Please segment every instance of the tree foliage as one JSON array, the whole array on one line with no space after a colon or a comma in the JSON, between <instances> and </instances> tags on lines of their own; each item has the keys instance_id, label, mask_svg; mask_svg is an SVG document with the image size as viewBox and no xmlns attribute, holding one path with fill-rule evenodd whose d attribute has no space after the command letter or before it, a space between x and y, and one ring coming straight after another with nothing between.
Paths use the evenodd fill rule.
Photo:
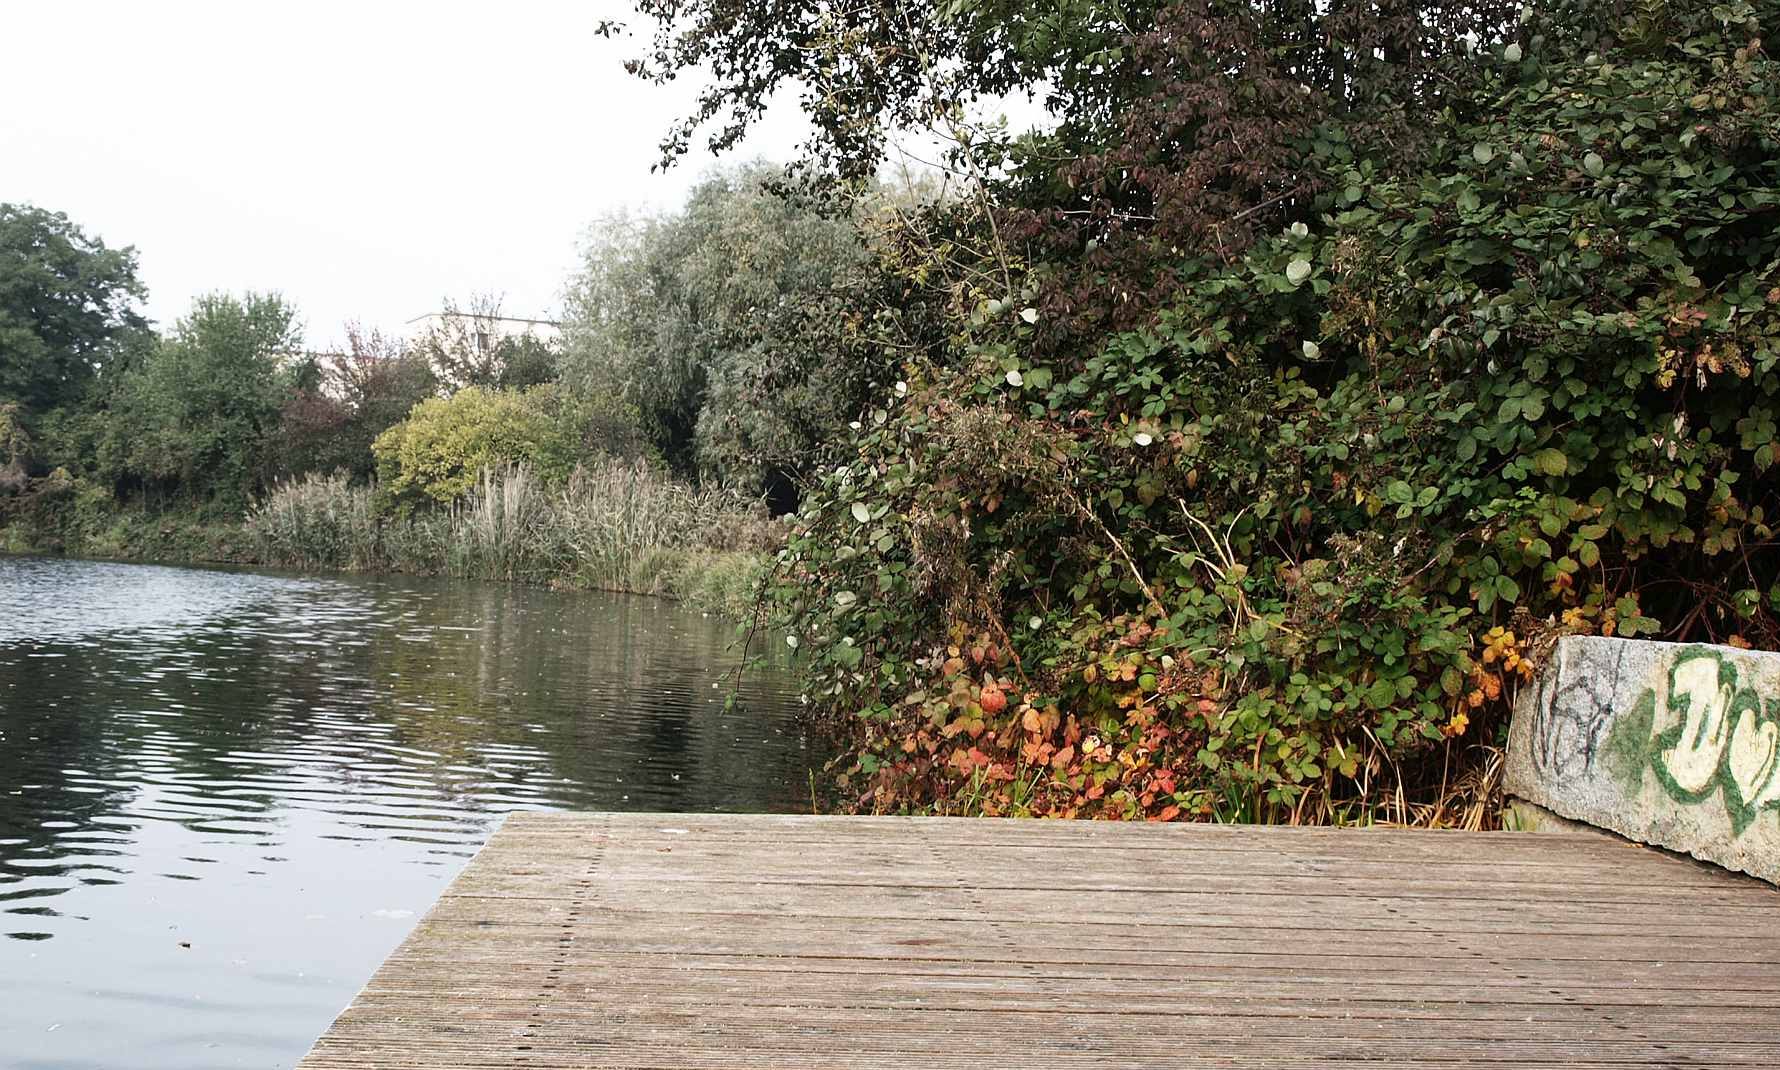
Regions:
<instances>
[{"instance_id":1,"label":"tree foliage","mask_svg":"<svg viewBox=\"0 0 1780 1070\"><path fill-rule=\"evenodd\" d=\"M276 294L248 294L240 297L217 293L198 298L190 312L119 381L102 422L96 449L98 469L114 481L198 501L243 509L276 471L275 440L283 409L304 366L296 357L301 342L296 310Z\"/></svg>"},{"instance_id":2,"label":"tree foliage","mask_svg":"<svg viewBox=\"0 0 1780 1070\"><path fill-rule=\"evenodd\" d=\"M844 346L844 336L833 327L853 314L851 281L866 255L850 219L827 217L773 187L783 173L762 164L715 174L700 183L679 212L644 218L613 217L594 229L583 270L570 286L564 381L583 396L616 396L635 406L650 444L676 469L757 490L773 479L793 478L806 470L817 447L856 412L875 366Z\"/></svg>"},{"instance_id":3,"label":"tree foliage","mask_svg":"<svg viewBox=\"0 0 1780 1070\"><path fill-rule=\"evenodd\" d=\"M18 403L26 418L65 406L82 398L125 336L142 332L147 326L135 307L146 293L136 277L136 255L133 248L111 249L70 221L66 216L25 205L0 203L0 398Z\"/></svg>"},{"instance_id":4,"label":"tree foliage","mask_svg":"<svg viewBox=\"0 0 1780 1070\"><path fill-rule=\"evenodd\" d=\"M282 475L344 472L360 483L372 478L376 466L371 444L380 433L405 419L416 404L437 394L441 386L429 359L410 345L356 325L348 325L346 350L317 356L314 381L302 385L287 401L281 413L280 427Z\"/></svg>"}]
</instances>

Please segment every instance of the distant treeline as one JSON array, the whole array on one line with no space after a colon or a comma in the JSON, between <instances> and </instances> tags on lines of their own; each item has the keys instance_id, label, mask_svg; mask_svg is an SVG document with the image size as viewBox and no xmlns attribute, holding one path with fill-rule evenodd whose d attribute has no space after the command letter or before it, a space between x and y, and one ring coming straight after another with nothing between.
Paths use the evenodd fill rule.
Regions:
<instances>
[{"instance_id":1,"label":"distant treeline","mask_svg":"<svg viewBox=\"0 0 1780 1070\"><path fill-rule=\"evenodd\" d=\"M701 532L751 530L755 539L695 538L683 518L659 518L689 550L760 553L766 512L795 506L799 484L860 403L867 369L830 361L809 344L811 304L844 292L867 258L852 218L817 213L773 193L782 171L755 164L710 176L676 213L604 218L591 232L561 335L509 330L496 301L451 305L420 338L394 339L348 324L340 352L314 352L305 346L297 310L278 294L207 294L170 328L156 332L142 319L134 249L111 249L63 215L30 206L0 205L0 520L11 546L77 552L486 574L436 545L433 552L317 554L281 538L250 537L238 522L327 506L342 518L367 505L390 547L417 531L446 530L487 496L490 479L567 519L564 502L622 471L660 491L655 503L716 514L690 524ZM556 549L521 570L530 577L662 590L661 568L588 571L560 561L566 527ZM638 553L656 545L636 527Z\"/></svg>"}]
</instances>

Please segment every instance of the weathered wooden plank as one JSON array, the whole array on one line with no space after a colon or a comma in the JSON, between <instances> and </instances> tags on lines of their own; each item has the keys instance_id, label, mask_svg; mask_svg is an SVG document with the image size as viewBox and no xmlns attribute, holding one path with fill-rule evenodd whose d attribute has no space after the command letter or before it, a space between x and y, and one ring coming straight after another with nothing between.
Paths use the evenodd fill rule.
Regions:
<instances>
[{"instance_id":1,"label":"weathered wooden plank","mask_svg":"<svg viewBox=\"0 0 1780 1070\"><path fill-rule=\"evenodd\" d=\"M971 847L974 862L983 874L1053 872L1066 875L1077 868L1090 867L1131 878L1162 874L1172 879L1241 880L1318 877L1446 882L1486 882L1494 886L1563 884L1566 888L1631 889L1656 894L1684 887L1749 898L1761 896L1761 888L1726 887L1718 875L1708 872L1667 873L1662 884L1637 883L1642 869L1621 880L1598 860L1573 863L1545 859L1532 863L1506 859L1479 862L1427 857L1415 852L1358 858L1253 851L1138 851L1123 847L1038 850L1022 847ZM736 847L711 848L698 845L622 846L606 842L611 857L639 868L675 872L683 879L697 879L691 865L727 866L745 862L749 873L763 877L809 877L808 863L814 856L852 873L883 872L886 867L921 872L934 868L929 849L858 852ZM533 866L549 865L558 858L573 859L585 850L585 840L503 843L500 857Z\"/></svg>"},{"instance_id":2,"label":"weathered wooden plank","mask_svg":"<svg viewBox=\"0 0 1780 1070\"><path fill-rule=\"evenodd\" d=\"M857 1022L813 1022L803 1019L750 1022L713 1021L690 1014L676 1017L585 1023L586 1035L598 1041L576 1041L554 1020L544 1024L528 1017L508 1020L434 1019L423 1023L433 1034L432 1054L453 1050L472 1057L487 1054L480 1035L497 1031L522 1038L515 1054L532 1053L528 1063L553 1054L572 1058L591 1056L631 1064L660 1059L666 1066L691 1053L776 1054L789 1058L848 1059L847 1065L890 1065L891 1058L916 1067L973 1058L977 1065L1018 1052L1019 1063L1096 1055L1093 1048L1117 1046L1124 1060L1177 1058L1195 1066L1201 1054L1259 1059L1320 1056L1332 1063L1389 1063L1408 1058L1467 1063L1478 1061L1537 1066L1567 1063L1586 1046L1587 1056L1598 1063L1674 1065L1670 1040L1590 1038L1449 1038L1432 1029L1422 1036L1390 1036L1335 1026L1309 1035L1257 1032L1209 1038L1204 1034L1157 1032L1151 1023L1096 1022L1091 1028L1058 1033L1010 1036L1008 1031L948 1031L909 1021L876 1029ZM406 1037L419 1023L383 1020L363 1023L348 1014L331 1044L405 1055ZM1715 1066L1771 1066L1774 1052L1770 1043L1698 1040L1688 1046L1688 1057Z\"/></svg>"},{"instance_id":3,"label":"weathered wooden plank","mask_svg":"<svg viewBox=\"0 0 1780 1070\"><path fill-rule=\"evenodd\" d=\"M1741 929L1764 932L1773 915L1758 908L1692 905L1678 918L1669 906L1603 907L1565 900L1517 898L1424 898L1381 891L1371 896L1282 896L1126 890L1067 895L1042 889L816 885L680 882L667 891L661 883L614 880L601 884L599 904L642 911L750 913L839 917L945 918L1014 924L1065 909L1072 919L1112 923L1170 918L1201 924L1248 925L1272 921L1301 928L1374 929L1409 928L1525 931L1530 909L1537 908L1539 927L1557 926L1556 931L1613 933L1644 931L1655 925L1671 935L1707 937ZM539 894L538 878L485 872L463 878L460 894L526 900Z\"/></svg>"},{"instance_id":4,"label":"weathered wooden plank","mask_svg":"<svg viewBox=\"0 0 1780 1070\"><path fill-rule=\"evenodd\" d=\"M1148 957L1067 955L1058 951L1022 956L1015 971L993 949L981 948L948 955L881 954L818 957L781 948L750 951L616 950L575 942L576 953L596 957L616 975L634 976L642 971L711 972L728 979L739 973L813 973L827 975L1016 977L1038 969L1054 981L1107 980L1173 985L1194 984L1211 975L1242 982L1277 978L1299 984L1461 984L1474 988L1513 987L1550 983L1608 983L1630 990L1673 991L1687 989L1719 992L1733 986L1739 995L1759 993L1770 999L1780 988L1766 964L1665 962L1592 959L1540 962L1445 958L1418 961L1408 957L1197 954L1157 952ZM405 947L391 962L406 963L417 959L459 965L498 963L550 965L559 946L553 941L514 942L463 932L461 942L441 936Z\"/></svg>"},{"instance_id":5,"label":"weathered wooden plank","mask_svg":"<svg viewBox=\"0 0 1780 1070\"><path fill-rule=\"evenodd\" d=\"M1545 936L1464 940L1434 933L1419 941L1412 935L1305 931L1288 940L1258 942L1252 930L1148 927L1132 934L1111 926L1112 934L1087 937L1066 925L1035 923L1021 928L1022 962L1063 958L1108 963L1203 960L1224 956L1234 963L1275 960L1311 962L1324 957L1381 964L1404 958L1443 971L1467 962L1532 966L1545 962L1664 962L1667 969L1724 975L1723 967L1747 965L1756 950L1764 960L1780 961L1780 939L1770 936L1749 941L1701 940L1683 963L1667 961L1674 947L1652 939ZM747 954L789 956L805 953L811 942L826 937L858 958L985 957L999 962L1006 952L979 942L978 926L967 923L884 924L866 933L840 926L797 924L805 919L762 919L759 926L735 925L718 919L694 926L679 918L666 923L596 911L594 916L567 920L582 954ZM513 928L554 931L554 923L542 920L500 920L466 914L471 930L439 929L427 937L445 940L504 941Z\"/></svg>"},{"instance_id":6,"label":"weathered wooden plank","mask_svg":"<svg viewBox=\"0 0 1780 1070\"><path fill-rule=\"evenodd\" d=\"M681 1007L730 1015L888 1013L959 1014L1019 1022L1034 1014L1080 1014L1170 1018L1276 1018L1296 1023L1323 1019L1369 1021L1499 1022L1522 1028L1529 1024L1550 1025L1566 1036L1571 1025L1605 1025L1630 1034L1657 1028L1772 1027L1773 1009L1729 1004L1658 1002L1633 994L1624 1002L1478 1002L1468 998L1406 1000L1400 987L1383 999L1354 998L1340 992L1324 992L1320 998L1275 994L1259 997L1243 992L1207 995L1092 985L1081 991L988 984L928 986L860 985L838 1002L829 982L801 978L771 989L732 984L715 1000L716 988L675 985L670 977L651 982L606 976L589 981L574 973L561 974L550 1003L539 1005L532 983L546 978L548 970L519 968L496 975L408 976L388 986L369 986L354 1005L396 1016L411 1014L423 999L452 1013L495 1003L516 1003L532 1009L626 1013Z\"/></svg>"},{"instance_id":7,"label":"weathered wooden plank","mask_svg":"<svg viewBox=\"0 0 1780 1070\"><path fill-rule=\"evenodd\" d=\"M878 818L514 814L301 1064L305 1069L502 1067L727 1068L970 1067L1024 1063L1073 1067L1550 1066L1772 1066L1780 1004L1780 896L1770 887L1601 837Z\"/></svg>"},{"instance_id":8,"label":"weathered wooden plank","mask_svg":"<svg viewBox=\"0 0 1780 1070\"><path fill-rule=\"evenodd\" d=\"M1171 875L1162 867L1122 873L1116 879L1078 874L984 870L970 886L979 892L1034 891L1045 893L1128 893L1237 897L1262 906L1267 898L1380 898L1379 876L1358 877L1344 874L1227 876L1219 873L1184 871ZM613 885L626 881L651 888L679 884L770 886L782 885L805 889L880 887L918 890L958 888L956 871L922 866L897 867L892 873L862 866L855 860L834 860L810 855L802 864L829 866L821 878L797 875L790 865L758 867L732 878L716 879L678 869L685 860L656 858L630 867L625 876L606 882ZM1610 884L1576 885L1561 880L1490 883L1487 879L1443 880L1423 875L1392 880L1393 899L1468 901L1496 904L1551 901L1555 897L1588 893L1590 907L1651 906L1666 910L1672 903L1676 888L1627 887ZM1691 906L1749 910L1761 917L1772 909L1771 894L1697 884L1687 889ZM521 863L481 884L466 886L465 895L477 888L520 888L531 883L548 887L579 867Z\"/></svg>"}]
</instances>

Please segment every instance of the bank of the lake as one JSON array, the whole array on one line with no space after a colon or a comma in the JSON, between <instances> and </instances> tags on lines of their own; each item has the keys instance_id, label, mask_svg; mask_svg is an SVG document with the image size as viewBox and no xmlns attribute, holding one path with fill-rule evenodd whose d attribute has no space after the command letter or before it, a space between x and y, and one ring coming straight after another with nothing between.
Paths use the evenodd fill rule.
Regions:
<instances>
[{"instance_id":1,"label":"bank of the lake","mask_svg":"<svg viewBox=\"0 0 1780 1070\"><path fill-rule=\"evenodd\" d=\"M306 576L0 556L0 893L0 1048L16 1066L187 1068L290 1065L325 1026L507 811L556 809L809 811L812 772L827 756L804 732L791 678L775 663L751 672L728 701L740 654L731 623L665 600L507 584L396 576Z\"/></svg>"},{"instance_id":2,"label":"bank of the lake","mask_svg":"<svg viewBox=\"0 0 1780 1070\"><path fill-rule=\"evenodd\" d=\"M547 486L522 467L489 472L458 502L448 507L394 509L371 488L337 477L309 476L276 487L245 514L224 508L120 502L80 480L38 491L44 498L0 513L0 552L157 564L257 566L313 573L378 573L519 582L564 589L662 596L736 620L752 618L759 584L780 533L756 505L721 492L700 491L666 478L648 464L614 463L578 470L565 487Z\"/></svg>"}]
</instances>

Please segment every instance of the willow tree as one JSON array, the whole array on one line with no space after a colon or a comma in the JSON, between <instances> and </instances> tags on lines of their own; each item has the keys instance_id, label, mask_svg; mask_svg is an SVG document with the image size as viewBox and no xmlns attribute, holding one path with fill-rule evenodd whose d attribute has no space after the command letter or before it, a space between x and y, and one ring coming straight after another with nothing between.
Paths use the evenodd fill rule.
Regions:
<instances>
[{"instance_id":1,"label":"willow tree","mask_svg":"<svg viewBox=\"0 0 1780 1070\"><path fill-rule=\"evenodd\" d=\"M782 171L759 164L713 173L694 188L682 209L655 215L610 217L593 227L582 268L570 286L563 363L565 384L585 395L615 395L636 408L650 444L681 474L708 476L753 491L769 489L782 501L823 443L856 414L864 390L883 370L841 343L845 298L867 255L850 217L821 213L781 185Z\"/></svg>"}]
</instances>

